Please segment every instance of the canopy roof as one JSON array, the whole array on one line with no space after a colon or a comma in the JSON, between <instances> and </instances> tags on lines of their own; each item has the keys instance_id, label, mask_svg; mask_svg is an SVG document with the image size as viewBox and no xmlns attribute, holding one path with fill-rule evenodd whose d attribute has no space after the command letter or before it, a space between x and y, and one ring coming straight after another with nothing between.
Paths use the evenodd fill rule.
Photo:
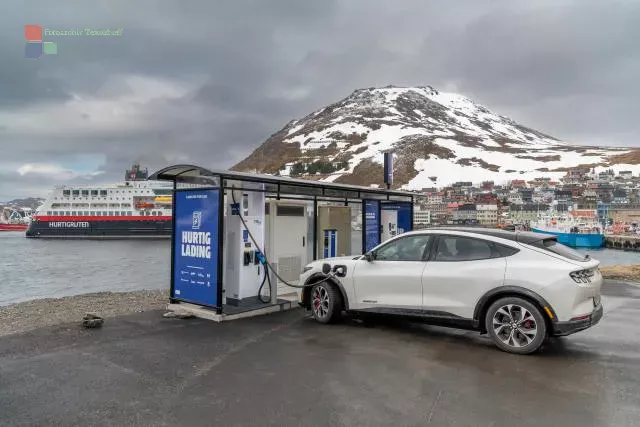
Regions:
<instances>
[{"instance_id":1,"label":"canopy roof","mask_svg":"<svg viewBox=\"0 0 640 427\"><path fill-rule=\"evenodd\" d=\"M385 188L379 188L293 178L224 170L211 170L193 165L172 165L164 168L152 174L148 180L160 180L173 181L177 183L208 185L219 187L222 179L222 187L228 188L232 185L236 188L255 189L256 184L264 184L265 191L281 194L333 197L355 199L362 199L371 198L387 200L411 200L417 195L411 192L398 190L389 190Z\"/></svg>"}]
</instances>

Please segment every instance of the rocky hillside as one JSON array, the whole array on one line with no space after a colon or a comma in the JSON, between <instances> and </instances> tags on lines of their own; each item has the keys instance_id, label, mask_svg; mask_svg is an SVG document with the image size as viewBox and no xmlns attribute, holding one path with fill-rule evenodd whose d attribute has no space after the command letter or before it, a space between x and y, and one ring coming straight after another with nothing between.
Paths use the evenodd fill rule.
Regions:
<instances>
[{"instance_id":1,"label":"rocky hillside","mask_svg":"<svg viewBox=\"0 0 640 427\"><path fill-rule=\"evenodd\" d=\"M0 208L7 208L20 209L27 208L35 210L44 202L44 199L38 198L29 197L29 198L20 199L16 199L6 202L0 202Z\"/></svg>"},{"instance_id":2,"label":"rocky hillside","mask_svg":"<svg viewBox=\"0 0 640 427\"><path fill-rule=\"evenodd\" d=\"M540 177L561 178L569 167L583 166L640 172L640 149L572 145L521 125L508 118L497 114L461 95L441 92L431 87L390 87L359 89L346 98L290 123L272 136L232 169L364 185L381 184L383 152L391 150L395 153L395 186L418 190L425 187L444 186L457 181L503 181Z\"/></svg>"}]
</instances>

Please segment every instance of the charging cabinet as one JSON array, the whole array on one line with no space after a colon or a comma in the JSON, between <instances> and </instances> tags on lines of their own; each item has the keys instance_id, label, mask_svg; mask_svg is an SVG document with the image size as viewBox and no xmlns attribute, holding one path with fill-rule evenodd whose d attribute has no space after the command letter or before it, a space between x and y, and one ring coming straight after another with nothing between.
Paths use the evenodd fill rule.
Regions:
<instances>
[{"instance_id":1,"label":"charging cabinet","mask_svg":"<svg viewBox=\"0 0 640 427\"><path fill-rule=\"evenodd\" d=\"M264 277L264 267L259 262L259 248L264 247L265 235L265 216L264 211L265 197L263 192L255 191L245 192L234 190L235 204L230 190L226 194L225 257L224 293L228 305L255 305L257 301L258 291ZM239 214L242 214L246 224L246 228L242 222ZM252 241L249 230L256 242Z\"/></svg>"},{"instance_id":2,"label":"charging cabinet","mask_svg":"<svg viewBox=\"0 0 640 427\"><path fill-rule=\"evenodd\" d=\"M338 206L326 205L318 207L318 228L316 232L318 237L317 242L317 253L320 258L325 258L339 256L346 256L351 255L351 223L352 219L351 212L351 208L347 206ZM328 245L325 247L325 236L329 237Z\"/></svg>"},{"instance_id":3,"label":"charging cabinet","mask_svg":"<svg viewBox=\"0 0 640 427\"><path fill-rule=\"evenodd\" d=\"M265 207L266 218L265 235L265 250L268 260L274 267L280 277L290 283L297 283L303 267L307 264L308 226L307 203L302 202L279 200L268 200ZM297 290L278 281L278 296L292 293Z\"/></svg>"}]
</instances>

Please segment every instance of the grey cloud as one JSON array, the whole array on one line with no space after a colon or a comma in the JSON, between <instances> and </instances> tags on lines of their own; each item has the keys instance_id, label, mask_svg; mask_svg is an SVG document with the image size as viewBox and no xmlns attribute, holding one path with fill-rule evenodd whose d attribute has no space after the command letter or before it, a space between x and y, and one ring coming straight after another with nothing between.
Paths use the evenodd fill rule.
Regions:
<instances>
[{"instance_id":1,"label":"grey cloud","mask_svg":"<svg viewBox=\"0 0 640 427\"><path fill-rule=\"evenodd\" d=\"M451 87L493 110L542 131L573 142L624 145L639 145L635 114L639 90L640 53L637 46L640 5L632 1L600 2L589 0L543 0L527 3L508 1L489 2L467 1L379 0L329 1L271 0L167 2L141 0L134 3L118 0L81 5L67 0L27 2L5 7L0 22L0 119L5 112L26 112L28 108L61 107L76 94L102 100L117 99L133 89L116 77L135 75L194 87L180 99L151 99L135 105L139 126L67 131L63 124L48 134L14 130L18 124L0 122L0 143L10 164L33 163L62 164L70 154L104 154L103 174L93 180L121 180L123 170L131 160L140 160L152 169L183 160L219 168L231 166L284 124L351 93L355 88L382 85L430 85L445 90ZM23 58L23 24L37 23L50 28L124 28L123 37L57 37L59 55L34 61ZM47 189L52 183L42 176L23 175L1 169L0 199L23 196L23 192ZM94 124L101 112L78 112L77 121Z\"/></svg>"}]
</instances>

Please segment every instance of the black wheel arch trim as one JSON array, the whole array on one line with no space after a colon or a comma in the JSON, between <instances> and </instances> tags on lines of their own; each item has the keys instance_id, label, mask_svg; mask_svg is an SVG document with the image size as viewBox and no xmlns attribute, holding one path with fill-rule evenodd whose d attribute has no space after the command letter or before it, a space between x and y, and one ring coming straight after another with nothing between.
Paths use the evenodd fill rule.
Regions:
<instances>
[{"instance_id":1,"label":"black wheel arch trim","mask_svg":"<svg viewBox=\"0 0 640 427\"><path fill-rule=\"evenodd\" d=\"M519 295L534 300L545 312L542 313L547 319L550 313L552 316L550 320L555 324L558 320L557 315L550 304L545 299L535 292L525 288L517 286L500 286L489 291L482 296L476 305L474 310L473 321L475 327L479 327L482 323L481 315L487 307L487 303L496 297L505 296L517 296ZM546 308L550 311L546 313Z\"/></svg>"},{"instance_id":2,"label":"black wheel arch trim","mask_svg":"<svg viewBox=\"0 0 640 427\"><path fill-rule=\"evenodd\" d=\"M343 306L344 310L349 310L349 303L347 295L343 285L339 281L332 279L328 279L328 281L337 287L341 294L344 307ZM303 296L302 300L304 308L310 308L310 290L311 290L309 286L305 286L303 290ZM306 280L305 285L315 282L322 278L323 274L319 273L315 273Z\"/></svg>"}]
</instances>

